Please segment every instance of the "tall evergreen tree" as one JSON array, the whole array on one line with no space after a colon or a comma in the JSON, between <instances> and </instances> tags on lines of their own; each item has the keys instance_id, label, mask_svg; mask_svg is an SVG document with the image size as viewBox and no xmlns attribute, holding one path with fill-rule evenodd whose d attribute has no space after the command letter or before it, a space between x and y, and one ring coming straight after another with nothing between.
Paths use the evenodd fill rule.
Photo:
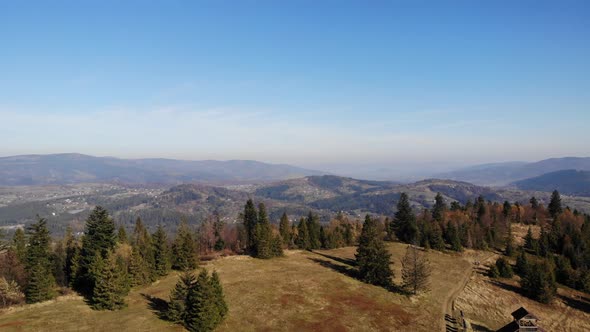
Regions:
<instances>
[{"instance_id":1,"label":"tall evergreen tree","mask_svg":"<svg viewBox=\"0 0 590 332\"><path fill-rule=\"evenodd\" d=\"M137 218L133 233L132 244L132 253L129 272L133 286L145 284L155 280L157 276L155 269L155 261L151 238L141 219Z\"/></svg>"},{"instance_id":2,"label":"tall evergreen tree","mask_svg":"<svg viewBox=\"0 0 590 332\"><path fill-rule=\"evenodd\" d=\"M28 242L28 247L26 251L25 268L28 275L28 282L25 291L25 295L27 303L34 303L48 300L54 297L55 280L52 273L52 266L50 258L50 235L46 225L46 219L42 218L38 218L37 222L31 225L27 228Z\"/></svg>"},{"instance_id":3,"label":"tall evergreen tree","mask_svg":"<svg viewBox=\"0 0 590 332\"><path fill-rule=\"evenodd\" d=\"M528 272L521 277L521 287L524 293L529 297L542 303L550 303L556 294L557 288L553 271L551 266L548 262L544 261L543 262L533 263L530 266Z\"/></svg>"},{"instance_id":4,"label":"tall evergreen tree","mask_svg":"<svg viewBox=\"0 0 590 332\"><path fill-rule=\"evenodd\" d=\"M26 258L26 240L25 233L22 228L17 228L13 236L12 241L12 245L16 254L16 255L20 262L24 263Z\"/></svg>"},{"instance_id":5,"label":"tall evergreen tree","mask_svg":"<svg viewBox=\"0 0 590 332\"><path fill-rule=\"evenodd\" d=\"M394 220L392 224L394 231L396 235L399 240L408 243L413 243L417 240L418 236L418 229L415 216L410 205L408 196L406 193L402 193L398 202L397 207L397 211L395 214Z\"/></svg>"},{"instance_id":6,"label":"tall evergreen tree","mask_svg":"<svg viewBox=\"0 0 590 332\"><path fill-rule=\"evenodd\" d=\"M73 287L75 282L79 267L80 261L80 247L77 241L73 235L72 230L69 225L66 230L66 234L64 240L66 244L66 260L64 270L67 282L70 287Z\"/></svg>"},{"instance_id":7,"label":"tall evergreen tree","mask_svg":"<svg viewBox=\"0 0 590 332\"><path fill-rule=\"evenodd\" d=\"M91 267L100 255L101 261L107 258L108 253L115 247L115 223L104 208L97 206L86 220L86 227L84 236L82 240L82 247L80 253L80 260L77 273L76 272L75 288L86 295L92 295L97 278L97 275L92 271Z\"/></svg>"},{"instance_id":8,"label":"tall evergreen tree","mask_svg":"<svg viewBox=\"0 0 590 332\"><path fill-rule=\"evenodd\" d=\"M94 261L94 268L98 273L93 293L91 299L91 306L97 310L117 310L126 306L125 299L129 289L126 284L125 273L117 263L117 257L113 252L109 252L104 260L99 254Z\"/></svg>"},{"instance_id":9,"label":"tall evergreen tree","mask_svg":"<svg viewBox=\"0 0 590 332\"><path fill-rule=\"evenodd\" d=\"M121 244L124 244L129 242L128 240L128 236L124 227L123 228L123 225L119 226L117 234L117 242Z\"/></svg>"},{"instance_id":10,"label":"tall evergreen tree","mask_svg":"<svg viewBox=\"0 0 590 332\"><path fill-rule=\"evenodd\" d=\"M309 237L310 249L320 249L321 245L320 236L320 225L318 216L310 211L306 220L308 232L309 232Z\"/></svg>"},{"instance_id":11,"label":"tall evergreen tree","mask_svg":"<svg viewBox=\"0 0 590 332\"><path fill-rule=\"evenodd\" d=\"M524 239L524 248L531 250L534 250L535 248L535 240L534 240L531 227L529 226L527 233Z\"/></svg>"},{"instance_id":12,"label":"tall evergreen tree","mask_svg":"<svg viewBox=\"0 0 590 332\"><path fill-rule=\"evenodd\" d=\"M299 249L306 250L310 250L311 246L309 237L309 233L306 220L302 217L298 225L298 230L297 245Z\"/></svg>"},{"instance_id":13,"label":"tall evergreen tree","mask_svg":"<svg viewBox=\"0 0 590 332\"><path fill-rule=\"evenodd\" d=\"M217 325L221 320L220 314L217 305L214 300L215 296L213 288L210 282L210 278L204 268L198 276L196 281L188 292L185 317L185 327L192 332L202 332L213 331Z\"/></svg>"},{"instance_id":14,"label":"tall evergreen tree","mask_svg":"<svg viewBox=\"0 0 590 332\"><path fill-rule=\"evenodd\" d=\"M158 225L156 232L152 236L153 247L154 253L154 264L155 274L161 277L167 275L171 267L170 254L167 235L162 226L163 225Z\"/></svg>"},{"instance_id":15,"label":"tall evergreen tree","mask_svg":"<svg viewBox=\"0 0 590 332\"><path fill-rule=\"evenodd\" d=\"M532 196L529 202L530 202L531 206L531 207L533 210L537 210L539 208L539 204L537 199L533 196Z\"/></svg>"},{"instance_id":16,"label":"tall evergreen tree","mask_svg":"<svg viewBox=\"0 0 590 332\"><path fill-rule=\"evenodd\" d=\"M432 230L431 235L429 240L430 242L430 246L432 249L439 250L444 250L445 246L444 242L443 235L440 225L436 222L434 222L432 226Z\"/></svg>"},{"instance_id":17,"label":"tall evergreen tree","mask_svg":"<svg viewBox=\"0 0 590 332\"><path fill-rule=\"evenodd\" d=\"M186 220L182 220L181 224L177 232L172 248L172 268L178 270L184 271L185 270L191 270L196 268L198 259L196 253L196 244L192 232L191 232Z\"/></svg>"},{"instance_id":18,"label":"tall evergreen tree","mask_svg":"<svg viewBox=\"0 0 590 332\"><path fill-rule=\"evenodd\" d=\"M210 281L213 292L213 300L217 308L219 315L221 321L227 314L229 310L226 302L224 297L223 288L218 274L215 270L211 276Z\"/></svg>"},{"instance_id":19,"label":"tall evergreen tree","mask_svg":"<svg viewBox=\"0 0 590 332\"><path fill-rule=\"evenodd\" d=\"M444 213L447 207L443 197L440 193L437 193L436 197L435 198L435 203L432 209L432 216L433 220L440 222L444 220L443 219Z\"/></svg>"},{"instance_id":20,"label":"tall evergreen tree","mask_svg":"<svg viewBox=\"0 0 590 332\"><path fill-rule=\"evenodd\" d=\"M512 256L514 253L514 241L512 232L512 228L510 223L509 221L507 226L508 230L506 238L505 255L508 256Z\"/></svg>"},{"instance_id":21,"label":"tall evergreen tree","mask_svg":"<svg viewBox=\"0 0 590 332\"><path fill-rule=\"evenodd\" d=\"M254 249L253 253L254 257L266 259L273 257L272 244L272 229L266 211L265 205L262 203L259 204L258 221L256 227Z\"/></svg>"},{"instance_id":22,"label":"tall evergreen tree","mask_svg":"<svg viewBox=\"0 0 590 332\"><path fill-rule=\"evenodd\" d=\"M193 286L196 280L196 279L192 272L187 271L180 275L179 280L171 292L170 296L170 300L168 303L168 308L165 314L166 318L171 321L177 323L184 323L186 311L186 306L188 299L188 295L189 291Z\"/></svg>"},{"instance_id":23,"label":"tall evergreen tree","mask_svg":"<svg viewBox=\"0 0 590 332\"><path fill-rule=\"evenodd\" d=\"M403 286L406 290L410 290L415 295L419 291L425 291L428 289L429 279L431 272L430 264L427 258L414 246L408 246L405 254L401 261L402 267L402 274Z\"/></svg>"},{"instance_id":24,"label":"tall evergreen tree","mask_svg":"<svg viewBox=\"0 0 590 332\"><path fill-rule=\"evenodd\" d=\"M289 220L287 215L285 211L280 219L279 230L282 239L282 243L287 246L290 244L291 240L291 229L289 224Z\"/></svg>"},{"instance_id":25,"label":"tall evergreen tree","mask_svg":"<svg viewBox=\"0 0 590 332\"><path fill-rule=\"evenodd\" d=\"M550 202L548 206L548 210L552 218L556 219L563 211L561 199L559 192L555 189L552 193Z\"/></svg>"},{"instance_id":26,"label":"tall evergreen tree","mask_svg":"<svg viewBox=\"0 0 590 332\"><path fill-rule=\"evenodd\" d=\"M258 214L255 206L252 199L248 199L248 200L244 208L244 212L243 216L244 220L244 225L246 233L246 247L248 252L254 252L255 248L255 240L256 226L258 222Z\"/></svg>"},{"instance_id":27,"label":"tall evergreen tree","mask_svg":"<svg viewBox=\"0 0 590 332\"><path fill-rule=\"evenodd\" d=\"M359 278L365 282L381 286L387 287L391 285L391 279L393 276L393 272L390 267L390 261L391 255L387 250L379 233L376 220L367 215L363 226L356 255L355 255L358 268L359 268Z\"/></svg>"}]
</instances>

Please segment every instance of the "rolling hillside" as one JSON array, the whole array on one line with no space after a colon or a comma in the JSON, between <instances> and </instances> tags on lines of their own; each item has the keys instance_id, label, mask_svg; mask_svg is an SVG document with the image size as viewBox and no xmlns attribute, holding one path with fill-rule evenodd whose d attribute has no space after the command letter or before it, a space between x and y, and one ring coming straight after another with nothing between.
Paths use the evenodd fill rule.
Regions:
<instances>
[{"instance_id":1,"label":"rolling hillside","mask_svg":"<svg viewBox=\"0 0 590 332\"><path fill-rule=\"evenodd\" d=\"M97 157L79 154L53 154L51 155L25 155L0 158L0 186L34 185L117 182L133 184L198 182L210 183L275 181L312 175L319 175L323 173L287 165L270 164L254 161L241 160L219 161L210 160L200 161L194 161L163 159L121 159L109 157Z\"/></svg>"},{"instance_id":2,"label":"rolling hillside","mask_svg":"<svg viewBox=\"0 0 590 332\"><path fill-rule=\"evenodd\" d=\"M562 171L552 172L535 177L515 182L514 185L521 189L526 190L551 191L555 189L564 194L578 196L590 196L590 171L564 170Z\"/></svg>"}]
</instances>

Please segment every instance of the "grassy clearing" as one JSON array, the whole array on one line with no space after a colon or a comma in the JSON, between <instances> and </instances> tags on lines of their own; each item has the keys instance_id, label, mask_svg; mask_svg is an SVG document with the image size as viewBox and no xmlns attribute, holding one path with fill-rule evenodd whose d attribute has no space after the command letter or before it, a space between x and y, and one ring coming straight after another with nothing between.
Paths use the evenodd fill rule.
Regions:
<instances>
[{"instance_id":1,"label":"grassy clearing","mask_svg":"<svg viewBox=\"0 0 590 332\"><path fill-rule=\"evenodd\" d=\"M440 326L445 302L451 290L470 269L470 263L457 255L428 252L433 268L431 292L415 297L408 297L357 281L346 274L356 249L352 247L314 253L298 251L288 251L285 257L268 261L241 256L228 257L205 263L207 268L217 270L222 280L230 310L229 315L217 330L226 331L429 331ZM178 276L174 273L155 284L132 291L128 298L129 308L115 312L94 312L77 296L69 296L45 303L14 308L0 313L0 331L181 331L182 328L158 319L146 295L156 298L167 299L170 290L176 282ZM388 246L393 255L396 281L399 282L401 265L399 259L405 251L406 245L394 243Z\"/></svg>"}]
</instances>

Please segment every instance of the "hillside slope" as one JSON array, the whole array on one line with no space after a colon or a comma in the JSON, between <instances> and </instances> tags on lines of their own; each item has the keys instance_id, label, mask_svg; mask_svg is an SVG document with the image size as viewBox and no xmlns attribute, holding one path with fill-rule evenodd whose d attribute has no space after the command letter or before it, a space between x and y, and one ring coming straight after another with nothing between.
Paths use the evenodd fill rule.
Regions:
<instances>
[{"instance_id":1,"label":"hillside slope","mask_svg":"<svg viewBox=\"0 0 590 332\"><path fill-rule=\"evenodd\" d=\"M270 164L254 161L241 160L219 161L210 160L200 161L194 161L163 159L121 159L109 157L97 157L79 154L53 154L51 155L25 155L0 158L0 186L63 184L98 182L117 182L138 184L157 183L206 182L212 183L235 182L273 181L322 174L322 172L314 171L288 165Z\"/></svg>"},{"instance_id":2,"label":"hillside slope","mask_svg":"<svg viewBox=\"0 0 590 332\"><path fill-rule=\"evenodd\" d=\"M553 172L539 176L514 182L514 185L523 190L550 191L557 189L556 190L563 194L579 196L590 196L590 171L566 170Z\"/></svg>"}]
</instances>

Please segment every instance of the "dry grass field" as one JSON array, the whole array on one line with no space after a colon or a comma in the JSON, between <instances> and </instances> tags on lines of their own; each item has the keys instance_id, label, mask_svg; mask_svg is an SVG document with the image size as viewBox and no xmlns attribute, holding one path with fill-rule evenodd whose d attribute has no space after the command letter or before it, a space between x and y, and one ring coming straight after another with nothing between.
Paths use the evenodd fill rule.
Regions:
<instances>
[{"instance_id":1,"label":"dry grass field","mask_svg":"<svg viewBox=\"0 0 590 332\"><path fill-rule=\"evenodd\" d=\"M231 312L217 331L427 331L440 330L444 324L442 318L456 295L456 307L463 310L469 320L483 327L496 328L510 321L510 312L522 304L543 319L543 326L549 331L590 331L590 315L587 303L582 299L576 302L568 290L560 290L561 297L554 305L546 306L524 298L513 290L516 280L495 286L487 277L472 271L473 262L493 261L495 254L468 250L461 254L426 252L432 264L431 292L411 297L362 283L350 276L356 247L316 252L288 251L285 257L267 261L243 256L231 256L204 263L208 269L219 271ZM99 312L91 310L79 296L64 296L50 302L13 308L0 312L0 331L182 331L181 327L159 319L157 308L159 299L166 300L177 279L177 273L173 274L149 286L133 290L128 297L128 308L114 312ZM388 246L393 255L396 282L400 283L400 258L404 254L406 245L389 242Z\"/></svg>"},{"instance_id":2,"label":"dry grass field","mask_svg":"<svg viewBox=\"0 0 590 332\"><path fill-rule=\"evenodd\" d=\"M356 249L351 247L314 253L298 251L288 251L285 257L268 261L242 256L228 257L205 263L206 268L217 270L221 277L230 309L229 315L218 330L225 331L427 331L440 326L445 302L449 293L470 269L470 264L456 255L428 252L433 268L431 292L415 297L409 297L380 288L362 283L347 275ZM79 296L67 296L45 303L14 308L0 313L0 330L5 331L182 331L179 327L160 320L150 306L158 301L152 299L166 299L177 278L175 273L149 286L132 291L128 299L129 305L126 309L115 312L98 312L91 310ZM405 251L405 244L388 244L393 256L396 281L400 281L400 267L399 259Z\"/></svg>"}]
</instances>

